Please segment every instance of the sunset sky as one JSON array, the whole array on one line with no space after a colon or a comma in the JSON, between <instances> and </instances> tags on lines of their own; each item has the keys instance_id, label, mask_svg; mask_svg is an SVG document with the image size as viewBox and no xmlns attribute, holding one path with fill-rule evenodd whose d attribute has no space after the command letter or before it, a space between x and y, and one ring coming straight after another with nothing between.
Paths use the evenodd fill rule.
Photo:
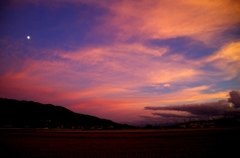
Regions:
<instances>
[{"instance_id":1,"label":"sunset sky","mask_svg":"<svg viewBox=\"0 0 240 158\"><path fill-rule=\"evenodd\" d=\"M63 106L77 113L87 114L121 123L137 124L152 123L172 123L176 121L181 121L186 118L201 118L222 115L224 111L235 111L240 112L238 104L233 105L227 98L240 101L240 2L236 0L203 0L199 1L193 0L176 1L166 0L22 0L5 0L0 2L0 97L21 100L30 100L46 104L48 103Z\"/></svg>"}]
</instances>

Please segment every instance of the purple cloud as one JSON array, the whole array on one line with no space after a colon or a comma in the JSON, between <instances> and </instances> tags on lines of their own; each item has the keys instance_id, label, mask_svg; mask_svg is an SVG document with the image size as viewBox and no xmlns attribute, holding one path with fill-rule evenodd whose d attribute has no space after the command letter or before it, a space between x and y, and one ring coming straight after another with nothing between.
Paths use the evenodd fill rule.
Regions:
<instances>
[{"instance_id":1,"label":"purple cloud","mask_svg":"<svg viewBox=\"0 0 240 158\"><path fill-rule=\"evenodd\" d=\"M239 108L240 106L240 90L234 90L230 92L229 93L230 98L228 98L228 101L232 103L233 103L235 108Z\"/></svg>"},{"instance_id":2,"label":"purple cloud","mask_svg":"<svg viewBox=\"0 0 240 158\"><path fill-rule=\"evenodd\" d=\"M146 110L161 111L166 111L166 110L175 112L176 114L172 114L160 112L155 112L151 114L156 115L163 117L175 117L179 118L188 117L186 116L179 115L176 113L181 112L186 112L191 114L192 115L191 117L211 116L218 116L226 114L229 115L234 115L238 113L240 113L240 92L239 90L236 90L229 92L230 98L229 97L228 101L224 100L220 100L216 102L203 103L197 104L191 104L173 105L157 107L145 107Z\"/></svg>"},{"instance_id":3,"label":"purple cloud","mask_svg":"<svg viewBox=\"0 0 240 158\"><path fill-rule=\"evenodd\" d=\"M227 104L230 104L226 101L220 100L222 101L208 103L196 104L192 104L174 105L159 107L145 107L146 110L168 110L181 111L190 112L191 114L200 115L217 115L223 113L228 109L232 108Z\"/></svg>"}]
</instances>

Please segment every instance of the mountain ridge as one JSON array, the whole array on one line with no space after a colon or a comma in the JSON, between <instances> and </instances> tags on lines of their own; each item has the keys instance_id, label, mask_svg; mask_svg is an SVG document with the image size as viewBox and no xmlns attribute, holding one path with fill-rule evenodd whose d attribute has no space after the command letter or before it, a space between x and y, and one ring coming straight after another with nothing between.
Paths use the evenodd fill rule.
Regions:
<instances>
[{"instance_id":1,"label":"mountain ridge","mask_svg":"<svg viewBox=\"0 0 240 158\"><path fill-rule=\"evenodd\" d=\"M99 118L94 116L76 113L66 108L61 106L57 106L50 104L42 104L37 102L21 100L21 101L13 99L0 98L0 127L4 128L65 128L70 129L68 128L81 129L121 129L130 125L116 123L110 120Z\"/></svg>"}]
</instances>

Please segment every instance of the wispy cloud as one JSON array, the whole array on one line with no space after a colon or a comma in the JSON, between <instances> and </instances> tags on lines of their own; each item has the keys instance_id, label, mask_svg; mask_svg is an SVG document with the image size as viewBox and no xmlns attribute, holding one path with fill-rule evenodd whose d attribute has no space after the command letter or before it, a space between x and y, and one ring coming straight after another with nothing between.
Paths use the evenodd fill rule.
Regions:
<instances>
[{"instance_id":1,"label":"wispy cloud","mask_svg":"<svg viewBox=\"0 0 240 158\"><path fill-rule=\"evenodd\" d=\"M115 5L110 5L109 8L114 14L106 18L108 21L106 27L114 28L112 33L117 33L118 39L127 39L136 36L141 39L144 38L158 38L163 39L176 37L181 36L189 36L205 41L213 40L215 35L220 31L228 29L235 24L239 23L239 19L236 13L240 13L240 8L237 2L231 1L212 2L208 1L195 2L191 1L183 1L176 3L169 1L162 0L160 1L123 1Z\"/></svg>"},{"instance_id":2,"label":"wispy cloud","mask_svg":"<svg viewBox=\"0 0 240 158\"><path fill-rule=\"evenodd\" d=\"M240 43L239 41L237 42L230 43L228 44L223 46L221 49L210 56L206 57L203 61L203 62L216 68L220 70L219 75L223 75L224 79L226 80L230 80L238 76L239 76L240 62L239 64L240 58Z\"/></svg>"}]
</instances>

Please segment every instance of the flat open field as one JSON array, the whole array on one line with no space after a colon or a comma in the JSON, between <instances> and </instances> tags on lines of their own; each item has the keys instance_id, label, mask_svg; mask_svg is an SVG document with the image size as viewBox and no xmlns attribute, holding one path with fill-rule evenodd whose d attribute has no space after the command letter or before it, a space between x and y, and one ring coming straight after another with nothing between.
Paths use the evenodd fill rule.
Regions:
<instances>
[{"instance_id":1,"label":"flat open field","mask_svg":"<svg viewBox=\"0 0 240 158\"><path fill-rule=\"evenodd\" d=\"M175 130L134 130L130 131L126 130L112 131L95 131L61 130L45 130L23 129L0 129L0 146L1 152L0 157L5 158L11 157L22 158L86 158L84 157L103 158L115 157L118 158L124 157L133 158L139 158L143 157L150 158L154 157L161 158L178 158L187 157L191 158L204 157L239 157L240 129L197 129Z\"/></svg>"}]
</instances>

